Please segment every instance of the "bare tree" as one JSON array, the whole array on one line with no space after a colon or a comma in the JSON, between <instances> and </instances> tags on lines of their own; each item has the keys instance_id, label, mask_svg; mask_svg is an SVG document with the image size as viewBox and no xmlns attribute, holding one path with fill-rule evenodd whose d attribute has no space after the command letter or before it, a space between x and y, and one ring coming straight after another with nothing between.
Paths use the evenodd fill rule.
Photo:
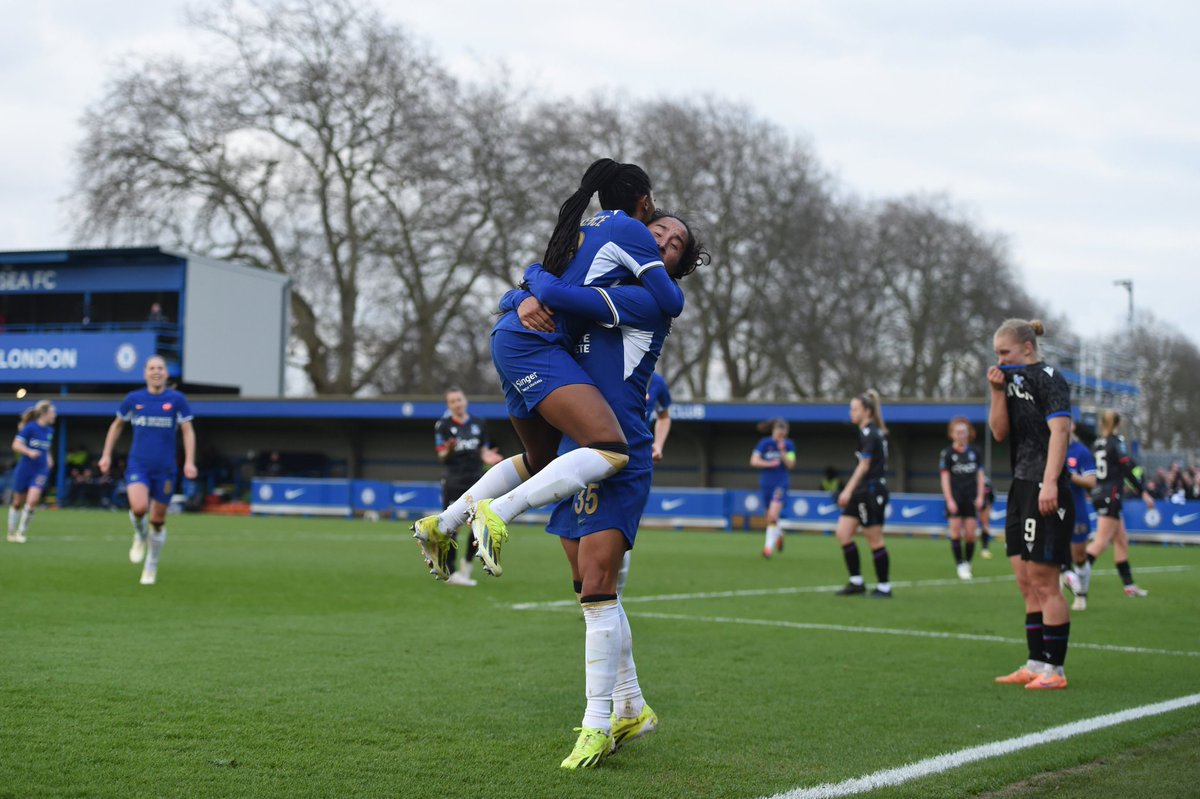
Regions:
<instances>
[{"instance_id":1,"label":"bare tree","mask_svg":"<svg viewBox=\"0 0 1200 799\"><path fill-rule=\"evenodd\" d=\"M85 137L77 152L81 240L146 238L291 275L293 332L302 345L305 371L318 393L353 393L378 384L379 371L402 350L415 360L403 389L432 392L444 383L437 354L465 300L482 277L509 274L526 207L511 197L495 156L507 126L487 124L508 119L503 90L473 93L463 90L438 63L399 28L345 0L267 3L255 8L227 1L191 21L215 43L208 59L198 64L154 59L128 69L110 81L105 97L84 114Z\"/></svg>"}]
</instances>

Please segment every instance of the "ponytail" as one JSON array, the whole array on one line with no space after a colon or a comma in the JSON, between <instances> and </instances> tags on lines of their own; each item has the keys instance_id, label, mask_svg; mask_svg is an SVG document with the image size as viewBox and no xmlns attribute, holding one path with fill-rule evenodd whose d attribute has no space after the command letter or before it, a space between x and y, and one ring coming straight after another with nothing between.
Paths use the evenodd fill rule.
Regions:
<instances>
[{"instance_id":1,"label":"ponytail","mask_svg":"<svg viewBox=\"0 0 1200 799\"><path fill-rule=\"evenodd\" d=\"M34 405L28 408L21 414L17 429L21 430L30 422L40 418L49 410L53 408L52 401L43 399L39 401Z\"/></svg>"},{"instance_id":2,"label":"ponytail","mask_svg":"<svg viewBox=\"0 0 1200 799\"><path fill-rule=\"evenodd\" d=\"M599 191L601 207L605 210L621 210L631 215L636 211L639 199L651 194L651 184L648 175L641 167L631 164L622 164L608 158L602 158L590 165L582 178L578 189L560 207L557 223L549 241L542 263L543 269L552 275L560 276L576 253L580 242L579 225L593 195Z\"/></svg>"},{"instance_id":3,"label":"ponytail","mask_svg":"<svg viewBox=\"0 0 1200 799\"><path fill-rule=\"evenodd\" d=\"M1107 409L1100 415L1099 425L1101 434L1106 437L1113 434L1121 422L1121 417L1118 411L1114 409Z\"/></svg>"},{"instance_id":4,"label":"ponytail","mask_svg":"<svg viewBox=\"0 0 1200 799\"><path fill-rule=\"evenodd\" d=\"M887 427L883 417L881 405L881 397L878 391L872 388L867 390L859 396L859 400L865 408L871 412L873 420L883 433L887 433Z\"/></svg>"}]
</instances>

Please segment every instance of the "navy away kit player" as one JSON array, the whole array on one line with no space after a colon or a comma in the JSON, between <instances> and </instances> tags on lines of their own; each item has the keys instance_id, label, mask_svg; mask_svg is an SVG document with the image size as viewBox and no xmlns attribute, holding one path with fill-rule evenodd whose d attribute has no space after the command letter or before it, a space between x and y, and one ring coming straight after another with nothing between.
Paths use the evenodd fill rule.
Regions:
<instances>
[{"instance_id":1,"label":"navy away kit player","mask_svg":"<svg viewBox=\"0 0 1200 799\"><path fill-rule=\"evenodd\" d=\"M859 552L852 538L860 526L871 550L877 579L877 587L868 595L873 598L891 598L890 559L883 538L883 526L889 495L886 480L888 453L887 429L882 416L881 400L878 392L872 389L852 399L849 408L850 419L859 429L857 457L857 465L837 499L838 505L843 509L835 533L842 550L849 575L849 583L836 593L842 596L867 594L861 570Z\"/></svg>"},{"instance_id":2,"label":"navy away kit player","mask_svg":"<svg viewBox=\"0 0 1200 799\"><path fill-rule=\"evenodd\" d=\"M435 452L444 469L441 485L443 507L447 507L482 477L485 465L493 466L503 459L489 442L485 420L475 417L468 412L469 404L464 392L459 387L451 387L444 393L447 409L435 424ZM473 538L468 532L467 551L460 568L453 557L447 565L449 571L448 584L474 586L475 582L470 576L476 549ZM458 530L450 534L456 548L458 543Z\"/></svg>"},{"instance_id":3,"label":"navy away kit player","mask_svg":"<svg viewBox=\"0 0 1200 799\"><path fill-rule=\"evenodd\" d=\"M958 416L949 421L947 432L952 444L941 451L939 458L939 472L949 528L952 552L958 577L964 580L972 579L972 562L975 545L975 530L977 514L984 512L985 482L981 455L972 444L975 437L974 427L966 417Z\"/></svg>"},{"instance_id":4,"label":"navy away kit player","mask_svg":"<svg viewBox=\"0 0 1200 799\"><path fill-rule=\"evenodd\" d=\"M998 683L1024 685L1027 690L1054 690L1068 687L1063 668L1069 639L1069 610L1060 588L1060 569L1068 563L1075 513L1065 464L1071 417L1069 385L1058 370L1040 360L1036 339L1045 333L1040 320L1009 319L995 332L993 344L999 363L988 369L987 378L991 391L989 423L996 441L1009 441L1013 481L1009 491L1005 529L1006 550L1025 604L1025 627L1029 653L1026 663L1010 674L995 678Z\"/></svg>"}]
</instances>

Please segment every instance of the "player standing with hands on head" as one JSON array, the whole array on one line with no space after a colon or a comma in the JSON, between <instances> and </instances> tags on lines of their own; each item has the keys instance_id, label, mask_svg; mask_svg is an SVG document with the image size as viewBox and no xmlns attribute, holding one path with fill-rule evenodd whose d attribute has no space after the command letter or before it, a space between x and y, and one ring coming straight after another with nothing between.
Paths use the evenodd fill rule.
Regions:
<instances>
[{"instance_id":1,"label":"player standing with hands on head","mask_svg":"<svg viewBox=\"0 0 1200 799\"><path fill-rule=\"evenodd\" d=\"M198 477L195 462L196 440L190 407L184 394L167 387L168 372L165 360L156 354L147 360L144 372L147 387L129 393L121 403L106 435L103 451L98 463L101 472L107 474L111 468L113 450L126 422L133 426L133 439L126 467L125 477L134 535L129 557L132 563L145 563L140 580L141 585L155 585L158 561L166 538L165 520L177 473L176 452L176 431L181 432L184 446L184 475L188 480Z\"/></svg>"},{"instance_id":2,"label":"player standing with hands on head","mask_svg":"<svg viewBox=\"0 0 1200 799\"><path fill-rule=\"evenodd\" d=\"M999 363L990 367L986 375L991 391L989 424L996 441L1009 440L1013 479L1009 492L1005 530L1007 553L1025 604L1025 627L1029 653L1026 663L1010 674L995 678L999 684L1023 684L1027 689L1048 690L1067 688L1064 667L1070 629L1069 610L1059 584L1060 570L1068 561L1075 514L1066 465L1071 414L1069 385L1058 371L1040 360L1036 339L1045 333L1041 320L1008 319L996 331L993 344Z\"/></svg>"},{"instance_id":3,"label":"player standing with hands on head","mask_svg":"<svg viewBox=\"0 0 1200 799\"><path fill-rule=\"evenodd\" d=\"M850 575L848 584L836 593L841 596L866 594L858 549L852 538L860 525L872 552L878 584L868 596L872 598L891 598L890 559L883 538L883 524L889 497L886 481L888 453L887 429L882 416L880 394L871 389L851 400L849 412L852 423L859 427L858 464L836 501L843 509L835 532Z\"/></svg>"},{"instance_id":4,"label":"player standing with hands on head","mask_svg":"<svg viewBox=\"0 0 1200 799\"><path fill-rule=\"evenodd\" d=\"M56 408L49 400L41 400L23 413L18 424L18 432L12 443L12 450L22 458L14 469L11 504L8 517L7 541L13 543L25 543L28 526L45 489L53 463L50 451L53 439Z\"/></svg>"},{"instance_id":5,"label":"player standing with hands on head","mask_svg":"<svg viewBox=\"0 0 1200 799\"><path fill-rule=\"evenodd\" d=\"M759 431L767 435L759 441L751 455L750 465L760 470L760 488L766 519L765 541L762 556L769 559L774 553L783 549L783 530L778 524L789 486L789 472L794 468L796 461L796 451L794 443L788 436L789 424L781 418L775 418L759 424Z\"/></svg>"},{"instance_id":6,"label":"player standing with hands on head","mask_svg":"<svg viewBox=\"0 0 1200 799\"><path fill-rule=\"evenodd\" d=\"M952 552L955 560L958 577L964 580L972 579L971 562L974 554L976 517L984 508L985 483L981 457L971 443L975 437L974 428L966 417L957 416L948 423L948 435L953 445L942 450L939 460L942 490L946 505L946 514L949 525Z\"/></svg>"},{"instance_id":7,"label":"player standing with hands on head","mask_svg":"<svg viewBox=\"0 0 1200 799\"><path fill-rule=\"evenodd\" d=\"M485 422L468 414L468 399L459 387L450 387L445 391L446 411L435 425L435 447L438 458L445 468L441 483L443 506L448 506L483 476L483 465L492 466L503 460L496 449L490 447ZM473 537L468 534L468 549L461 568L456 568L455 558L451 557L447 563L449 574L446 583L473 587L476 583L471 577L472 562L477 548ZM458 530L450 534L455 549L458 543Z\"/></svg>"}]
</instances>

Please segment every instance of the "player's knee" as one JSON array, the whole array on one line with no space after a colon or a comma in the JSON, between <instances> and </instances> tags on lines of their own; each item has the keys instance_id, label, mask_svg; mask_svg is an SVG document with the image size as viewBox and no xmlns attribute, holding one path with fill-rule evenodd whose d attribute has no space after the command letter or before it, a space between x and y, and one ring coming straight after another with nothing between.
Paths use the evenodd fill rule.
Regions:
<instances>
[{"instance_id":1,"label":"player's knee","mask_svg":"<svg viewBox=\"0 0 1200 799\"><path fill-rule=\"evenodd\" d=\"M623 442L601 442L590 444L589 448L597 452L609 463L613 473L621 470L629 462L629 449L627 444Z\"/></svg>"}]
</instances>

